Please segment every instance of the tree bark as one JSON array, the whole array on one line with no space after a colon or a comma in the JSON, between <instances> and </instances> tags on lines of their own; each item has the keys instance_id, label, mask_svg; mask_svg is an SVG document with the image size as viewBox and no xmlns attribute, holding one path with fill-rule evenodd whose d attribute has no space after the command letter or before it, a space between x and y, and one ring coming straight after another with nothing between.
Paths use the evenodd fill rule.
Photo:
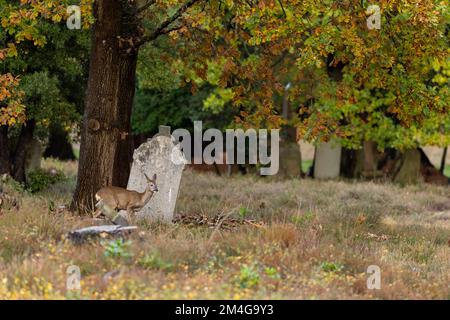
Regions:
<instances>
[{"instance_id":1,"label":"tree bark","mask_svg":"<svg viewBox=\"0 0 450 320\"><path fill-rule=\"evenodd\" d=\"M127 59L123 59L120 66L121 71L120 76L121 76L120 80L122 93L119 97L119 105L123 106L119 111L119 125L121 133L114 163L113 174L113 185L121 187L126 187L131 169L133 151L134 147L133 138L131 132L131 120L133 100L135 93L135 84L137 61L137 52L133 52Z\"/></svg>"},{"instance_id":2,"label":"tree bark","mask_svg":"<svg viewBox=\"0 0 450 320\"><path fill-rule=\"evenodd\" d=\"M11 172L10 154L8 142L8 127L6 126L0 126L0 174L10 174Z\"/></svg>"},{"instance_id":3,"label":"tree bark","mask_svg":"<svg viewBox=\"0 0 450 320\"><path fill-rule=\"evenodd\" d=\"M356 150L344 148L343 147L342 152L340 167L340 176L351 179L357 178L361 175L363 164L363 150Z\"/></svg>"},{"instance_id":4,"label":"tree bark","mask_svg":"<svg viewBox=\"0 0 450 320\"><path fill-rule=\"evenodd\" d=\"M366 175L373 176L374 172L377 170L376 151L376 144L372 141L364 141L363 143L364 157L364 164L363 168Z\"/></svg>"},{"instance_id":5,"label":"tree bark","mask_svg":"<svg viewBox=\"0 0 450 320\"><path fill-rule=\"evenodd\" d=\"M13 160L13 170L12 175L15 180L19 182L26 182L26 174L25 166L27 158L28 149L33 139L33 136L36 125L35 119L30 119L23 125L21 131L14 155Z\"/></svg>"},{"instance_id":6,"label":"tree bark","mask_svg":"<svg viewBox=\"0 0 450 320\"><path fill-rule=\"evenodd\" d=\"M129 145L130 120L135 83L135 72L137 60L137 48L133 48L132 37L137 35L138 31L136 13L135 2L112 0L99 0L94 3L94 15L96 20L93 29L89 77L86 98L86 103L81 133L81 146L77 184L72 203L72 209L78 209L81 213L92 210L94 202L93 195L102 187L116 183L123 186L129 175L129 153L131 149Z\"/></svg>"},{"instance_id":7,"label":"tree bark","mask_svg":"<svg viewBox=\"0 0 450 320\"><path fill-rule=\"evenodd\" d=\"M288 88L286 88L283 99L282 114L284 119L288 121L288 124L283 126L281 133L282 137L280 145L280 166L278 174L282 177L289 178L300 178L302 175L301 162L301 154L300 147L297 141L297 132L296 128L289 123L292 118L291 106L290 106L287 95L288 93Z\"/></svg>"}]
</instances>

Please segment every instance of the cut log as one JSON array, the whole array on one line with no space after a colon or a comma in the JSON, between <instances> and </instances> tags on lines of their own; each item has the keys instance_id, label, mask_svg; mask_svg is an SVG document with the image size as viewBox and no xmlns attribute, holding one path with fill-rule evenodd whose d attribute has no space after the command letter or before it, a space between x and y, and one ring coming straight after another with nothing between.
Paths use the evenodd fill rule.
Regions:
<instances>
[{"instance_id":1,"label":"cut log","mask_svg":"<svg viewBox=\"0 0 450 320\"><path fill-rule=\"evenodd\" d=\"M75 230L68 233L69 239L76 243L82 243L88 239L106 235L115 236L124 236L129 234L138 228L137 226L130 226L108 225L103 225L99 226L93 226Z\"/></svg>"}]
</instances>

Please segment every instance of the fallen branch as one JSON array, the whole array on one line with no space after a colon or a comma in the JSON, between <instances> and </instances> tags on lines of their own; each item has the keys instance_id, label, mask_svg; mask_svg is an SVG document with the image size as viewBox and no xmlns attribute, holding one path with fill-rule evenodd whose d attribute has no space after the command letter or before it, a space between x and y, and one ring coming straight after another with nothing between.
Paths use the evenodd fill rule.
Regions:
<instances>
[{"instance_id":1,"label":"fallen branch","mask_svg":"<svg viewBox=\"0 0 450 320\"><path fill-rule=\"evenodd\" d=\"M104 237L109 235L112 236L119 236L128 235L132 231L136 230L138 226L131 226L109 225L104 225L100 226L93 226L75 230L68 233L69 239L76 243L82 243L90 238L101 236L99 237Z\"/></svg>"}]
</instances>

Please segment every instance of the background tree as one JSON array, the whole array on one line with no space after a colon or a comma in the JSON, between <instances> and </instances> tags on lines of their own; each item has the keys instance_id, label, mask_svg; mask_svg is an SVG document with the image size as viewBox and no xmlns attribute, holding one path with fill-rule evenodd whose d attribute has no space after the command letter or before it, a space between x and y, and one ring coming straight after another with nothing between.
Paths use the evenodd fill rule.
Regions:
<instances>
[{"instance_id":1,"label":"background tree","mask_svg":"<svg viewBox=\"0 0 450 320\"><path fill-rule=\"evenodd\" d=\"M425 142L437 142L434 131L443 121L447 121L448 108L447 89L439 90L425 81L430 70L430 57L442 61L448 58L448 45L445 33L448 6L441 1L427 0L418 4L414 1L380 1L382 30L367 30L367 3L363 1L214 1L149 1L136 4L124 1L110 2L96 1L94 8L95 18L90 74L81 149L79 179L73 202L85 207L92 202L91 198L96 189L107 184L125 185L128 177L131 149L128 139L137 55L140 46L165 34L176 43L177 53L184 63L179 68L194 70L193 75L184 77L184 81L190 81L195 91L195 78L206 79L211 65L220 66L219 88L233 91L232 103L239 110L242 124L250 126L278 127L283 123L278 106L274 104L274 96L282 94L284 82L289 74L294 85L290 92L290 100L298 102L305 93L305 84L314 98L308 108L302 108L299 127L304 138L314 141L333 138L350 147L359 147L363 140L375 140L380 147L410 148ZM98 172L97 177L92 177L91 172ZM333 68L342 69L332 73ZM313 76L305 79L306 73ZM304 85L294 86L302 81Z\"/></svg>"},{"instance_id":2,"label":"background tree","mask_svg":"<svg viewBox=\"0 0 450 320\"><path fill-rule=\"evenodd\" d=\"M379 1L382 17L381 30L367 30L367 1L283 1L267 0L257 1L174 1L130 1L96 0L93 6L93 24L89 76L81 136L81 147L78 179L73 203L75 207L88 209L92 203L92 195L100 186L113 184L123 186L127 183L133 147L130 137L131 114L136 85L136 70L139 49L146 43L154 43L163 36L175 52L167 66L175 66L181 75L181 83L189 83L193 92L205 85L199 79L210 83L215 90L204 102L211 108L224 109L229 99L239 116L237 125L273 128L286 123L280 116L280 104L275 101L283 95L283 88L287 81L294 83L288 95L292 106L299 106L299 116L291 121L299 127L303 138L312 141L335 139L345 146L356 148L364 141L374 141L380 147L411 148L424 143L446 144L448 139L448 87L428 81L433 59L443 64L448 58L448 4L438 0L411 1ZM58 24L64 16L65 6L72 1L5 1L1 18L5 36L2 58L17 55L17 45L30 40L37 46L45 45L46 39L39 31L39 21L51 19ZM5 76L2 115L3 123L26 120L18 94L10 95L17 80ZM88 25L92 20L83 19Z\"/></svg>"},{"instance_id":3,"label":"background tree","mask_svg":"<svg viewBox=\"0 0 450 320\"><path fill-rule=\"evenodd\" d=\"M2 173L9 173L18 181L25 182L25 161L31 143L34 137L44 141L48 138L50 126L60 128L64 131L70 130L72 124L78 121L80 112L82 112L83 88L85 81L87 55L88 49L87 34L83 32L68 32L63 18L66 13L66 2L57 3L17 1L12 1L5 5L1 13L2 32L0 39L4 47L9 48L1 50L4 54L1 64L4 70L15 75L15 87L16 95L12 95L2 105L1 112L3 116L0 142L2 163L0 167Z\"/></svg>"},{"instance_id":4,"label":"background tree","mask_svg":"<svg viewBox=\"0 0 450 320\"><path fill-rule=\"evenodd\" d=\"M192 52L192 65L198 68L198 74L204 73L208 68L206 61L213 59L222 61L223 69L221 85L234 91L233 104L240 107L243 124L268 127L281 125L280 112L274 98L282 94L282 86L289 81L294 84L288 95L291 103L299 109L298 117L294 119L304 139L314 142L333 139L347 148L360 148L364 141L373 142L379 149L392 148L403 150L426 144L446 145L450 136L448 129L449 93L447 84L437 86L430 75L434 63L442 64L449 60L448 39L448 5L441 1L428 0L418 4L413 1L381 1L377 3L381 9L381 29L369 30L367 26L368 15L366 11L370 3L366 1L270 1L248 2L230 1L211 3L203 21L194 28L182 28L183 38L193 39L184 46L185 54ZM199 39L211 45L198 45Z\"/></svg>"}]
</instances>

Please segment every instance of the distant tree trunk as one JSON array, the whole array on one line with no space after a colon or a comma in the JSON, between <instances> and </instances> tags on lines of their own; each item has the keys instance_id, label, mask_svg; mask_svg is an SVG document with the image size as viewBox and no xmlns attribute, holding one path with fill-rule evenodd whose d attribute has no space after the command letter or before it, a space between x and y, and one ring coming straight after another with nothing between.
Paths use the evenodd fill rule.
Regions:
<instances>
[{"instance_id":1,"label":"distant tree trunk","mask_svg":"<svg viewBox=\"0 0 450 320\"><path fill-rule=\"evenodd\" d=\"M447 151L448 147L445 147L443 151L443 154L441 160L440 168L440 172L443 174L445 170L446 163Z\"/></svg>"},{"instance_id":2,"label":"distant tree trunk","mask_svg":"<svg viewBox=\"0 0 450 320\"><path fill-rule=\"evenodd\" d=\"M93 29L89 76L81 139L80 157L77 184L72 203L72 208L85 212L93 208L93 196L101 187L115 183L123 186L129 175L129 153L131 149L129 145L129 119L131 114L135 83L135 68L137 61L137 48L133 47L132 40L129 47L123 45L138 33L136 13L135 2L112 0L99 0L94 3L94 15L96 20Z\"/></svg>"},{"instance_id":3,"label":"distant tree trunk","mask_svg":"<svg viewBox=\"0 0 450 320\"><path fill-rule=\"evenodd\" d=\"M6 126L0 126L0 174L10 174L11 171L10 154L8 142L8 127Z\"/></svg>"},{"instance_id":4,"label":"distant tree trunk","mask_svg":"<svg viewBox=\"0 0 450 320\"><path fill-rule=\"evenodd\" d=\"M356 150L344 148L342 148L342 152L340 168L340 173L342 177L348 178L352 179L357 177L357 173L358 169L356 169L362 165L360 165L361 161L361 150Z\"/></svg>"},{"instance_id":5,"label":"distant tree trunk","mask_svg":"<svg viewBox=\"0 0 450 320\"><path fill-rule=\"evenodd\" d=\"M279 149L279 153L280 161L278 174L283 177L288 178L300 178L302 175L301 162L302 164L300 147L297 141L297 129L288 122L292 119L291 107L288 100L288 90L290 86L290 83L286 86L283 98L282 113L283 118L289 123L283 126L281 133L281 139Z\"/></svg>"},{"instance_id":6,"label":"distant tree trunk","mask_svg":"<svg viewBox=\"0 0 450 320\"><path fill-rule=\"evenodd\" d=\"M364 155L364 159L363 172L365 176L374 176L378 166L376 154L376 146L375 142L371 141L364 141L363 144Z\"/></svg>"},{"instance_id":7,"label":"distant tree trunk","mask_svg":"<svg viewBox=\"0 0 450 320\"><path fill-rule=\"evenodd\" d=\"M429 183L440 185L448 185L448 178L443 175L439 170L435 168L425 153L421 148L407 150L403 152L390 148L385 149L384 152L377 151L376 147L370 143L365 145L365 149L355 150L344 149L341 165L341 173L344 177L351 178L356 178L363 177L368 179L381 178L389 180L402 185L413 184L423 181Z\"/></svg>"},{"instance_id":8,"label":"distant tree trunk","mask_svg":"<svg viewBox=\"0 0 450 320\"><path fill-rule=\"evenodd\" d=\"M380 161L382 157L382 153L377 150L377 146L375 142L371 141L364 141L361 149L355 150L347 149L343 149L343 152L341 166L341 176L348 178L361 178L361 177L369 179L380 177L384 174L379 170L380 168Z\"/></svg>"},{"instance_id":9,"label":"distant tree trunk","mask_svg":"<svg viewBox=\"0 0 450 320\"><path fill-rule=\"evenodd\" d=\"M398 163L397 169L394 175L393 181L402 185L411 184L415 184L419 182L421 178L421 174L420 170L421 166L421 152L417 149L410 149L412 150L407 150L401 154L401 157Z\"/></svg>"},{"instance_id":10,"label":"distant tree trunk","mask_svg":"<svg viewBox=\"0 0 450 320\"><path fill-rule=\"evenodd\" d=\"M50 157L55 158L61 160L75 160L75 155L73 151L72 146L69 140L69 136L67 132L58 124L52 124L50 128L50 133L49 142L47 147L44 153L44 157Z\"/></svg>"},{"instance_id":11,"label":"distant tree trunk","mask_svg":"<svg viewBox=\"0 0 450 320\"><path fill-rule=\"evenodd\" d=\"M17 181L22 182L26 182L25 167L29 147L33 139L33 136L36 124L35 120L31 119L26 121L26 122L22 127L21 131L14 154L13 159L13 166L12 177Z\"/></svg>"}]
</instances>

